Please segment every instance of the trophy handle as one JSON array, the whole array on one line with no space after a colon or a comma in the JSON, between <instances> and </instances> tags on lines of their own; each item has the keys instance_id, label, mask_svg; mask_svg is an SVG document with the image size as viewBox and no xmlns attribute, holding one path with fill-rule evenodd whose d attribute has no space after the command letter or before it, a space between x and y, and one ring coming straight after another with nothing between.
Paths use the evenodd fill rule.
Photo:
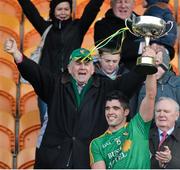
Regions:
<instances>
[{"instance_id":1,"label":"trophy handle","mask_svg":"<svg viewBox=\"0 0 180 170\"><path fill-rule=\"evenodd\" d=\"M164 31L166 32L158 37L158 38L163 37L163 36L168 34L171 30L173 27L173 21L167 21L166 26L168 25L170 25L169 29L166 31ZM166 27L166 28L167 28L168 27Z\"/></svg>"},{"instance_id":2,"label":"trophy handle","mask_svg":"<svg viewBox=\"0 0 180 170\"><path fill-rule=\"evenodd\" d=\"M139 35L134 33L132 28L131 28L127 25L131 25L132 27L135 16L136 17L133 13L132 15L132 20L130 17L126 19L125 20L125 25L128 29L130 33L136 36L140 36Z\"/></svg>"}]
</instances>

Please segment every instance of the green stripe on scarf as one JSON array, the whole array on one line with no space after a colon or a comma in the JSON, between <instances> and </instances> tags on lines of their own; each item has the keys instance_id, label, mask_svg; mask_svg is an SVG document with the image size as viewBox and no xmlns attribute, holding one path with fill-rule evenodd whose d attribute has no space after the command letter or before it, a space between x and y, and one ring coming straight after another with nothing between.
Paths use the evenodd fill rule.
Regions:
<instances>
[{"instance_id":1,"label":"green stripe on scarf","mask_svg":"<svg viewBox=\"0 0 180 170\"><path fill-rule=\"evenodd\" d=\"M89 79L87 83L83 88L80 94L79 95L78 86L76 80L72 77L71 76L71 80L75 94L76 98L76 103L78 107L78 109L80 105L82 100L83 100L85 94L92 84L92 77Z\"/></svg>"}]
</instances>

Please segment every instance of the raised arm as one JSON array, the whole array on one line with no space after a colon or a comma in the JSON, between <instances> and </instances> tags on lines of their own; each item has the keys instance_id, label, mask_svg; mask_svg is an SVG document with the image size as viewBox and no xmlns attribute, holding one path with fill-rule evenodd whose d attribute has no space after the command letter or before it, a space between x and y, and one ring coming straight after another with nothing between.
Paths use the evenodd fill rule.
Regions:
<instances>
[{"instance_id":1,"label":"raised arm","mask_svg":"<svg viewBox=\"0 0 180 170\"><path fill-rule=\"evenodd\" d=\"M153 119L154 113L155 97L156 97L157 89L157 83L156 79L155 74L151 75L147 75L145 84L146 90L146 94L140 105L140 109L139 111L141 116L145 122L147 122ZM148 48L147 47L146 52L142 53L144 54L142 55L151 54L151 56L155 56L155 52L152 49Z\"/></svg>"},{"instance_id":2,"label":"raised arm","mask_svg":"<svg viewBox=\"0 0 180 170\"><path fill-rule=\"evenodd\" d=\"M48 70L44 69L33 61L24 56L21 53L18 49L15 40L12 38L10 38L6 40L4 44L4 50L13 56L14 59L22 76L28 81L30 82L36 92L45 102L49 100L50 100L53 89L55 82L56 79L53 76Z\"/></svg>"},{"instance_id":3,"label":"raised arm","mask_svg":"<svg viewBox=\"0 0 180 170\"><path fill-rule=\"evenodd\" d=\"M91 24L92 24L95 19L97 15L100 10L101 5L103 4L104 0L90 0L86 7L85 8L82 15L80 19L80 25L81 25L80 29L82 29L82 33L85 34L89 28Z\"/></svg>"},{"instance_id":4,"label":"raised arm","mask_svg":"<svg viewBox=\"0 0 180 170\"><path fill-rule=\"evenodd\" d=\"M155 75L147 75L146 82L146 94L144 98L141 103L139 113L140 111L140 114L144 121L147 122L153 119L154 113L154 109L156 93L157 89L156 84L156 80Z\"/></svg>"},{"instance_id":5,"label":"raised arm","mask_svg":"<svg viewBox=\"0 0 180 170\"><path fill-rule=\"evenodd\" d=\"M37 9L34 5L30 0L18 0L19 3L23 11L23 12L31 23L40 34L42 35L46 28L48 27L49 23L43 19Z\"/></svg>"},{"instance_id":6,"label":"raised arm","mask_svg":"<svg viewBox=\"0 0 180 170\"><path fill-rule=\"evenodd\" d=\"M16 41L12 38L8 38L8 40L7 38L4 44L4 51L5 51L12 55L16 63L18 63L22 62L23 58L23 57L20 51L18 50Z\"/></svg>"}]
</instances>

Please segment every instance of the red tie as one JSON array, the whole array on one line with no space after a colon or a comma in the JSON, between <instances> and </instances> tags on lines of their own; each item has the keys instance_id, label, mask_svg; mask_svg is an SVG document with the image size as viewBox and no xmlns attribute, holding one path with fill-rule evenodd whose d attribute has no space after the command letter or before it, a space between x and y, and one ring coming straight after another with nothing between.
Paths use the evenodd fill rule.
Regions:
<instances>
[{"instance_id":1,"label":"red tie","mask_svg":"<svg viewBox=\"0 0 180 170\"><path fill-rule=\"evenodd\" d=\"M161 133L161 135L162 137L158 147L159 150L160 148L160 147L167 137L168 133L167 135L167 132L163 131L165 132Z\"/></svg>"}]
</instances>

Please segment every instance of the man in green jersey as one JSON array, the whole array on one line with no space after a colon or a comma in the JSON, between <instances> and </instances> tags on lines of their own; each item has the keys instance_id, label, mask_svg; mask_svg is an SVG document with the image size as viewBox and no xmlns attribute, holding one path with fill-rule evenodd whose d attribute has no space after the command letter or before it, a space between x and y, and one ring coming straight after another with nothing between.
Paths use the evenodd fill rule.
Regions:
<instances>
[{"instance_id":1,"label":"man in green jersey","mask_svg":"<svg viewBox=\"0 0 180 170\"><path fill-rule=\"evenodd\" d=\"M128 124L127 119L130 109L128 105L128 100L123 94L118 91L114 91L107 96L105 107L105 113L106 119L109 125L108 130L104 134L99 137L94 139L90 144L90 148L91 168L96 169L100 168L103 169L123 169L127 168L136 169L145 169L150 168L150 156L148 139L150 126L153 115L154 107L156 92L156 82L155 75L148 75L146 79L146 95L143 100L141 104L139 112L134 117Z\"/></svg>"}]
</instances>

